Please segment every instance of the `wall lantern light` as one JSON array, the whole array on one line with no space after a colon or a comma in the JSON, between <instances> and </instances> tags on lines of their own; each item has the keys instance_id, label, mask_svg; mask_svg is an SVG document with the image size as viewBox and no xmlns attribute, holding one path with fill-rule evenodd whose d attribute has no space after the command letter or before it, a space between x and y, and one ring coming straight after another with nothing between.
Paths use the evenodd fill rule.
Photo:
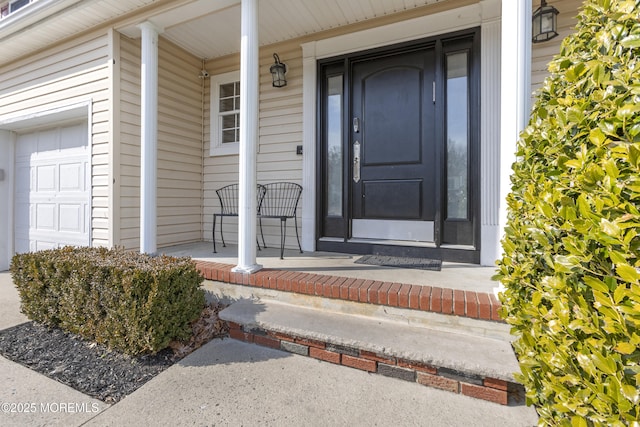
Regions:
<instances>
[{"instance_id":1,"label":"wall lantern light","mask_svg":"<svg viewBox=\"0 0 640 427\"><path fill-rule=\"evenodd\" d=\"M557 28L557 16L559 12L554 6L548 6L546 0L541 0L541 4L539 8L534 11L532 19L533 20L532 29L532 39L533 43L538 43L547 41L552 39L558 35Z\"/></svg>"},{"instance_id":2,"label":"wall lantern light","mask_svg":"<svg viewBox=\"0 0 640 427\"><path fill-rule=\"evenodd\" d=\"M287 80L286 82L285 74L287 70L286 64L280 62L279 56L275 52L273 55L275 62L270 68L270 71L272 75L273 81L273 87L283 87L287 85Z\"/></svg>"}]
</instances>

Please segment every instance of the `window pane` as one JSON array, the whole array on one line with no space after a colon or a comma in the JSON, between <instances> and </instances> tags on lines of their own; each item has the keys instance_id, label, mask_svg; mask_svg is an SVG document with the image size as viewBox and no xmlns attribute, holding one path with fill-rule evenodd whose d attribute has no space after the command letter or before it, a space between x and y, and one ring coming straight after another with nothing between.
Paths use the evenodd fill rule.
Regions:
<instances>
[{"instance_id":1,"label":"window pane","mask_svg":"<svg viewBox=\"0 0 640 427\"><path fill-rule=\"evenodd\" d=\"M468 55L466 51L447 55L446 61L447 71L446 91L447 139L447 219L468 219L468 144L468 123L469 119L468 106Z\"/></svg>"},{"instance_id":2,"label":"window pane","mask_svg":"<svg viewBox=\"0 0 640 427\"><path fill-rule=\"evenodd\" d=\"M29 4L30 0L17 0L19 1L14 1L14 2L10 4L10 10L12 13L25 6Z\"/></svg>"},{"instance_id":3,"label":"window pane","mask_svg":"<svg viewBox=\"0 0 640 427\"><path fill-rule=\"evenodd\" d=\"M236 137L236 132L235 128L230 130L226 130L222 131L222 143L232 143L237 142Z\"/></svg>"},{"instance_id":4,"label":"window pane","mask_svg":"<svg viewBox=\"0 0 640 427\"><path fill-rule=\"evenodd\" d=\"M234 97L235 93L234 89L235 85L234 83L230 83L226 84L221 84L220 87L220 98Z\"/></svg>"},{"instance_id":5,"label":"window pane","mask_svg":"<svg viewBox=\"0 0 640 427\"><path fill-rule=\"evenodd\" d=\"M234 99L234 108L235 110L239 110L240 108L240 97L238 96L237 95Z\"/></svg>"},{"instance_id":6,"label":"window pane","mask_svg":"<svg viewBox=\"0 0 640 427\"><path fill-rule=\"evenodd\" d=\"M343 168L342 131L342 93L343 77L340 75L327 78L328 87L327 108L327 186L328 190L327 201L328 216L342 216L343 184Z\"/></svg>"},{"instance_id":7,"label":"window pane","mask_svg":"<svg viewBox=\"0 0 640 427\"><path fill-rule=\"evenodd\" d=\"M221 113L223 112L232 111L236 109L234 106L234 98L228 98L224 99L220 99L220 105L219 109Z\"/></svg>"},{"instance_id":8,"label":"window pane","mask_svg":"<svg viewBox=\"0 0 640 427\"><path fill-rule=\"evenodd\" d=\"M236 120L236 116L237 115L233 114L232 115L228 115L222 116L222 128L223 130L232 129L236 127L237 127Z\"/></svg>"}]
</instances>

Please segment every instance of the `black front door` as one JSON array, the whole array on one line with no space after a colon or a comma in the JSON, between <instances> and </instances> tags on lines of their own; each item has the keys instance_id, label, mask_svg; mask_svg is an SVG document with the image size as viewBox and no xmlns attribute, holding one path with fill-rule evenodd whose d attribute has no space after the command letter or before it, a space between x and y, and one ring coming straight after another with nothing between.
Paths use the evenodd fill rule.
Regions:
<instances>
[{"instance_id":1,"label":"black front door","mask_svg":"<svg viewBox=\"0 0 640 427\"><path fill-rule=\"evenodd\" d=\"M459 261L479 262L479 91L478 30L473 30L321 61L319 68L320 99L319 108L319 198L318 249L365 253L381 251L416 256L429 256Z\"/></svg>"},{"instance_id":2,"label":"black front door","mask_svg":"<svg viewBox=\"0 0 640 427\"><path fill-rule=\"evenodd\" d=\"M433 83L435 79L435 47L423 47L413 51L382 55L353 62L351 77L351 103L352 115L350 131L352 238L434 241L433 225L437 195L435 185L436 173L435 108Z\"/></svg>"}]
</instances>

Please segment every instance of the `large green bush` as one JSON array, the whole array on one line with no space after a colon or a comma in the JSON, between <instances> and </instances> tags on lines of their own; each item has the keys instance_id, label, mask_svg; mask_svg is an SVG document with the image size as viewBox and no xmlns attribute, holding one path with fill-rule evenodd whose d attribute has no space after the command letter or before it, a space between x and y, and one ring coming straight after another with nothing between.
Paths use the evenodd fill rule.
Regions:
<instances>
[{"instance_id":1,"label":"large green bush","mask_svg":"<svg viewBox=\"0 0 640 427\"><path fill-rule=\"evenodd\" d=\"M154 257L120 249L64 247L66 248L14 255L10 270L21 299L21 310L32 320L51 326L55 326L130 354L156 352L166 347L172 339L187 339L191 332L190 323L198 318L205 304L204 292L200 287L203 280L191 259L162 256Z\"/></svg>"},{"instance_id":2,"label":"large green bush","mask_svg":"<svg viewBox=\"0 0 640 427\"><path fill-rule=\"evenodd\" d=\"M587 0L581 12L576 32L564 40L560 54L549 65L550 75L537 95L529 125L521 134L512 176L512 190L508 197L508 222L503 242L504 256L499 262L499 276L506 289L502 296L503 314L517 336L514 345L523 373L518 377L526 387L528 404L536 404L543 425L637 425L640 415L640 138L640 0Z\"/></svg>"}]
</instances>

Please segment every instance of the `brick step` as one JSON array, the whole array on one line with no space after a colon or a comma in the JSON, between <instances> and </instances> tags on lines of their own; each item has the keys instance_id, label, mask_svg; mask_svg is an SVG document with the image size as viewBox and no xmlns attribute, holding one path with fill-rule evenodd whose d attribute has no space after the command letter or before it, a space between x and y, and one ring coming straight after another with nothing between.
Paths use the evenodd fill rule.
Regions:
<instances>
[{"instance_id":1,"label":"brick step","mask_svg":"<svg viewBox=\"0 0 640 427\"><path fill-rule=\"evenodd\" d=\"M295 305L265 299L253 300L246 299L235 302L220 313L220 317L230 323L230 334L233 338L367 371L418 383L502 404L522 404L523 388L513 379L513 373L519 370L517 361L508 340L460 334L388 320L334 312Z\"/></svg>"},{"instance_id":2,"label":"brick step","mask_svg":"<svg viewBox=\"0 0 640 427\"><path fill-rule=\"evenodd\" d=\"M252 274L232 273L233 265L197 260L196 265L203 276L208 280L256 288L277 290L282 292L313 296L385 307L395 307L425 312L442 314L452 316L496 322L502 322L499 315L500 303L493 293L453 289L445 287L409 284L352 278L295 271L271 269L264 269Z\"/></svg>"}]
</instances>

